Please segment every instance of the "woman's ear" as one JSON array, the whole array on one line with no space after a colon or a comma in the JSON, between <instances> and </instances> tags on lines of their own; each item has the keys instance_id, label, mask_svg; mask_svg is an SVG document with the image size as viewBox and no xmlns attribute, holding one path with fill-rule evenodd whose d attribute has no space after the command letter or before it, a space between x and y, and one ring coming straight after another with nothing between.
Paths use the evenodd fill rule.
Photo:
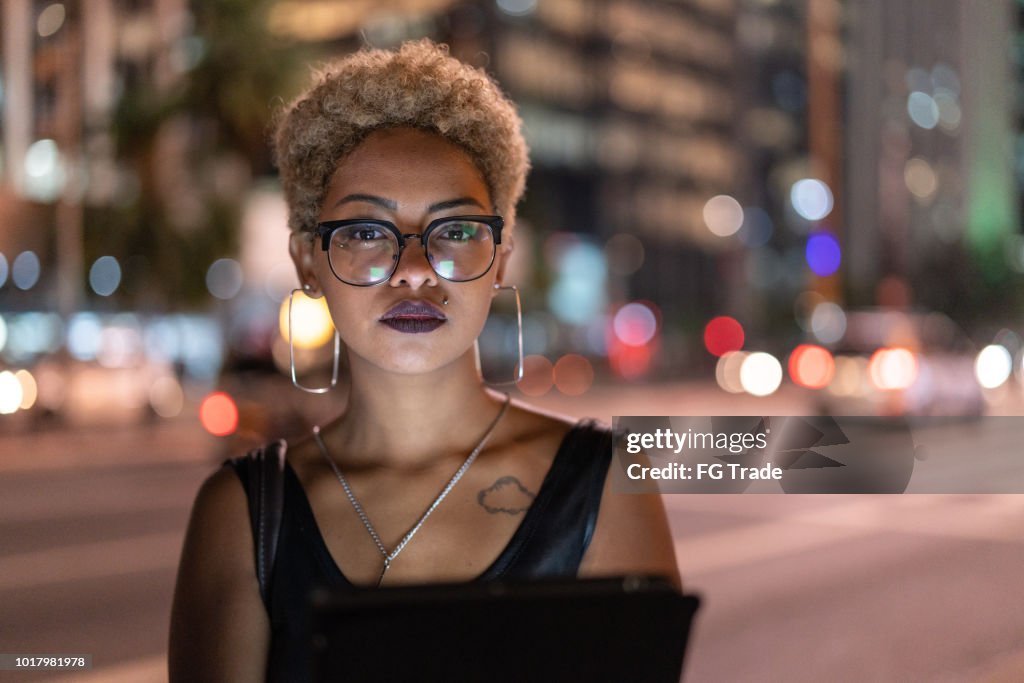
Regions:
<instances>
[{"instance_id":1,"label":"woman's ear","mask_svg":"<svg viewBox=\"0 0 1024 683\"><path fill-rule=\"evenodd\" d=\"M300 287L309 286L305 294L315 298L322 294L319 281L315 273L314 264L315 237L311 232L298 230L291 233L289 240L289 253L295 266L299 281Z\"/></svg>"},{"instance_id":2,"label":"woman's ear","mask_svg":"<svg viewBox=\"0 0 1024 683\"><path fill-rule=\"evenodd\" d=\"M514 248L514 241L510 235L508 236L503 236L502 244L498 247L498 251L496 255L496 264L497 268L495 282L498 285L504 285L506 270Z\"/></svg>"}]
</instances>

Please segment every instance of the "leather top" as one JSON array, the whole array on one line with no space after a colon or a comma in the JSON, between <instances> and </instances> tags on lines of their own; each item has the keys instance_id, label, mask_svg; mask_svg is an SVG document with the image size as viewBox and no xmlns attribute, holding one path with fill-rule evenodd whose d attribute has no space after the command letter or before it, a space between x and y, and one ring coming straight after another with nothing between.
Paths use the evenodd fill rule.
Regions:
<instances>
[{"instance_id":1,"label":"leather top","mask_svg":"<svg viewBox=\"0 0 1024 683\"><path fill-rule=\"evenodd\" d=\"M495 560L474 582L502 578L529 578L575 576L593 533L604 483L612 453L612 431L594 420L585 418L573 426L564 438L536 496L507 545ZM283 512L276 557L270 578L268 613L271 619L272 639L268 664L268 681L304 681L309 676L304 658L307 638L307 597L312 588L319 586L344 589L355 589L335 563L318 528L308 500L297 476L286 460L284 469ZM254 504L250 478L256 475L247 458L235 458L223 462L235 469L246 489L251 509Z\"/></svg>"}]
</instances>

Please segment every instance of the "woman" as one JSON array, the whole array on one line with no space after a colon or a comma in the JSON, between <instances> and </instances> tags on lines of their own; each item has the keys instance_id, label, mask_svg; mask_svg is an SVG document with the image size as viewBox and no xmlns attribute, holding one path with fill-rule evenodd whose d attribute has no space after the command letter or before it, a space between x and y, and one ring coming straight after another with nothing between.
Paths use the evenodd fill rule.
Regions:
<instances>
[{"instance_id":1,"label":"woman","mask_svg":"<svg viewBox=\"0 0 1024 683\"><path fill-rule=\"evenodd\" d=\"M395 51L364 50L333 65L283 113L276 134L277 159L290 212L290 251L303 289L309 296L325 298L348 357L350 391L345 412L307 438L287 445L282 529L267 604L262 601L254 566L254 537L240 471L225 466L208 478L197 495L183 551L175 593L170 646L171 680L261 681L298 677L301 630L296 622L307 590L317 581L340 587L554 575L596 576L638 572L661 574L679 581L663 507L657 495L620 495L609 491L608 455L580 446L605 427L535 410L483 385L475 345L498 287L503 285L514 236L514 208L523 191L528 162L515 108L486 75L449 57L444 48L422 40Z\"/></svg>"}]
</instances>

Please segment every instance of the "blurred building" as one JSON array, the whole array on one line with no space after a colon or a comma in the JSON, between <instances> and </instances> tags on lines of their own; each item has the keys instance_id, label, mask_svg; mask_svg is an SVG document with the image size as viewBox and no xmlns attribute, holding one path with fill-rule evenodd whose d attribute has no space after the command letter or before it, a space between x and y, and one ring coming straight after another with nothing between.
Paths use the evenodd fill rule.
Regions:
<instances>
[{"instance_id":1,"label":"blurred building","mask_svg":"<svg viewBox=\"0 0 1024 683\"><path fill-rule=\"evenodd\" d=\"M1019 230L1020 184L1013 174L1021 108L1016 101L1019 77L1010 58L1021 11L1009 0L982 2L939 0L923 4L908 0L868 0L847 4L846 193L847 197L846 268L849 288L859 302L898 305L914 304L946 311L961 321L991 308L994 293L1008 291L1010 273L1021 270Z\"/></svg>"},{"instance_id":2,"label":"blurred building","mask_svg":"<svg viewBox=\"0 0 1024 683\"><path fill-rule=\"evenodd\" d=\"M59 308L64 315L81 307L87 279L84 265L83 212L88 205L104 206L132 199L138 191L138 177L117 164L112 120L125 92L140 85L166 91L187 67L186 37L190 17L186 0L100 0L55 2L44 0L5 0L2 6L0 79L2 98L0 165L0 213L5 221L0 237L0 252L12 263L20 254L30 250L38 257L40 273L22 295L6 289L5 306Z\"/></svg>"},{"instance_id":3,"label":"blurred building","mask_svg":"<svg viewBox=\"0 0 1024 683\"><path fill-rule=\"evenodd\" d=\"M809 95L807 42L807 3L802 0L742 0L738 5L735 38L737 54L736 96L738 101L736 143L742 154L734 192L743 206L743 223L733 240L730 266L742 272L735 278L743 283L732 290L727 311L745 323L754 334L763 338L769 334L791 335L794 330L793 301L808 287L810 279L803 247L812 224L795 211L791 199L791 187L802 178L823 178L823 169L809 158Z\"/></svg>"}]
</instances>

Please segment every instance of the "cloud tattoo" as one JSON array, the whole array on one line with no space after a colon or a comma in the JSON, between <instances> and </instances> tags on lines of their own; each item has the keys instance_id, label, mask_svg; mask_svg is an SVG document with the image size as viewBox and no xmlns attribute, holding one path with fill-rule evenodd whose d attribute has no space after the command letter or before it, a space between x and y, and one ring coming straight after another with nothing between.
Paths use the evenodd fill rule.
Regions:
<instances>
[{"instance_id":1,"label":"cloud tattoo","mask_svg":"<svg viewBox=\"0 0 1024 683\"><path fill-rule=\"evenodd\" d=\"M530 506L536 496L522 485L515 476L503 476L496 480L490 487L480 490L478 494L478 502L488 512L493 514L500 512L513 515L525 512Z\"/></svg>"}]
</instances>

